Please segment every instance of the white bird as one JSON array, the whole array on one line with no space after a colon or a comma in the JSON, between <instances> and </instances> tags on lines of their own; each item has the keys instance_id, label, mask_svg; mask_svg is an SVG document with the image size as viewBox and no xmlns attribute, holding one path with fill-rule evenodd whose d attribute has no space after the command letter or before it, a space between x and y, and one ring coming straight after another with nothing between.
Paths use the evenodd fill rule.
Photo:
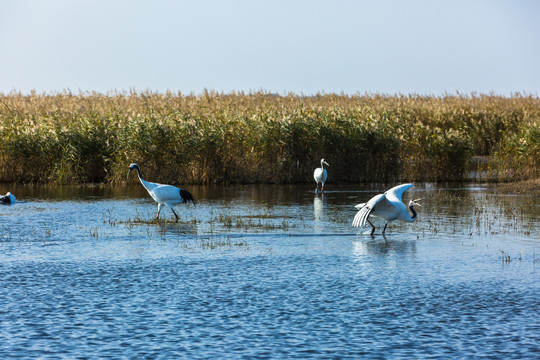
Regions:
<instances>
[{"instance_id":1,"label":"white bird","mask_svg":"<svg viewBox=\"0 0 540 360\"><path fill-rule=\"evenodd\" d=\"M382 194L378 194L372 198L366 203L359 204L355 206L359 210L355 216L352 225L354 227L363 227L368 222L372 227L371 235L373 235L375 228L369 219L369 216L375 216L383 219L387 221L382 233L384 236L387 225L390 221L399 220L407 222L414 222L417 218L417 214L413 206L416 205L421 206L417 203L420 199L410 201L406 207L402 200L402 196L404 192L412 186L412 184L402 184L394 187ZM407 208L411 210L412 215L409 214Z\"/></svg>"},{"instance_id":2,"label":"white bird","mask_svg":"<svg viewBox=\"0 0 540 360\"><path fill-rule=\"evenodd\" d=\"M318 188L320 182L321 184L321 193L324 192L324 185L327 179L327 171L324 167L325 163L328 167L330 165L323 159L321 159L321 167L314 170L314 174L313 175L316 182L317 186L315 190L315 194L319 193L318 192Z\"/></svg>"},{"instance_id":3,"label":"white bird","mask_svg":"<svg viewBox=\"0 0 540 360\"><path fill-rule=\"evenodd\" d=\"M12 204L16 202L16 199L14 195L13 195L9 192L8 191L6 195L0 195L0 203L7 204Z\"/></svg>"},{"instance_id":4,"label":"white bird","mask_svg":"<svg viewBox=\"0 0 540 360\"><path fill-rule=\"evenodd\" d=\"M174 205L181 203L186 203L190 201L196 204L196 202L192 195L187 191L174 186L150 182L146 181L142 178L140 169L138 165L133 163L130 166L128 174L128 179L132 170L136 170L141 183L151 196L158 204L158 211L156 217L158 221L162 206L165 205L171 209L175 216L177 221L180 219L174 209Z\"/></svg>"}]
</instances>

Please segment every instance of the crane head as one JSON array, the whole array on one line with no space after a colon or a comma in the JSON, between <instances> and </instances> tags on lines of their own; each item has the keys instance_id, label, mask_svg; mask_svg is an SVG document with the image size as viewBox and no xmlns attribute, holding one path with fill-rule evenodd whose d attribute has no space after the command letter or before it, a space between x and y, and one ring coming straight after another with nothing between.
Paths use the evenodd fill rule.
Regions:
<instances>
[{"instance_id":1,"label":"crane head","mask_svg":"<svg viewBox=\"0 0 540 360\"><path fill-rule=\"evenodd\" d=\"M134 163L130 164L130 165L128 173L128 177L127 175L128 179L129 179L130 174L132 170L137 169L137 171L140 171L138 165Z\"/></svg>"},{"instance_id":2,"label":"crane head","mask_svg":"<svg viewBox=\"0 0 540 360\"><path fill-rule=\"evenodd\" d=\"M422 199L412 199L411 201L410 199L409 206L409 207L415 205L413 206L417 206L421 207L421 204L420 206L419 201Z\"/></svg>"}]
</instances>

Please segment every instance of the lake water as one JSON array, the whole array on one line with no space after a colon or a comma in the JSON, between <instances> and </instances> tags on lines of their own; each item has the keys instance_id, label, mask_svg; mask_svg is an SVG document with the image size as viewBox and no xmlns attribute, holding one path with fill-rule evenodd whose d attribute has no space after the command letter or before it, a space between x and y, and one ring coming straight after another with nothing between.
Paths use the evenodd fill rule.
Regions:
<instances>
[{"instance_id":1,"label":"lake water","mask_svg":"<svg viewBox=\"0 0 540 360\"><path fill-rule=\"evenodd\" d=\"M385 235L370 236L350 226L358 205L385 188L377 185L357 187L326 184L327 194L314 196L314 186L187 186L199 203L175 207L182 219L175 224L171 210L163 209L161 224L153 221L157 207L139 183L124 187L66 187L58 188L0 185L0 193L13 192L20 202L0 208L0 358L180 358L197 359L220 358L441 358L540 358L540 198L497 194L489 187L418 184L404 194L404 199L422 198L416 223L391 223ZM375 221L380 235L382 222Z\"/></svg>"}]
</instances>

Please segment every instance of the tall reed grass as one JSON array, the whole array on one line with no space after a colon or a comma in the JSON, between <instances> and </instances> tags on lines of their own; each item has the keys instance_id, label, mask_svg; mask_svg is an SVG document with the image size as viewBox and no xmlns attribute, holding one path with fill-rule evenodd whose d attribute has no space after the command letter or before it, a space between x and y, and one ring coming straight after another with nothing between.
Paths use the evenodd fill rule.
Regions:
<instances>
[{"instance_id":1,"label":"tall reed grass","mask_svg":"<svg viewBox=\"0 0 540 360\"><path fill-rule=\"evenodd\" d=\"M331 164L330 180L334 182L370 182L467 180L478 169L490 180L534 178L540 176L540 98L517 94L510 97L490 95L406 96L366 95L353 96L326 94L307 97L291 94L283 96L261 92L224 94L208 92L198 95L144 92L116 93L112 94L63 92L55 94L0 94L0 182L35 183L125 182L128 165L133 162L140 164L144 176L155 181L173 183L287 183L311 181L313 170L323 157ZM487 162L471 162L471 156L487 157Z\"/></svg>"}]
</instances>

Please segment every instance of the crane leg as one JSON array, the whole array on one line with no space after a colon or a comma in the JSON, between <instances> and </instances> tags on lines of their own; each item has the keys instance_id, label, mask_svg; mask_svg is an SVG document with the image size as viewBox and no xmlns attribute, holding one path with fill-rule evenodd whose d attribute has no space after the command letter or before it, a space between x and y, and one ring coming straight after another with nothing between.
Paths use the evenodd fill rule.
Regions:
<instances>
[{"instance_id":1,"label":"crane leg","mask_svg":"<svg viewBox=\"0 0 540 360\"><path fill-rule=\"evenodd\" d=\"M382 232L383 236L385 233L385 231L387 227L388 223L386 223Z\"/></svg>"},{"instance_id":2,"label":"crane leg","mask_svg":"<svg viewBox=\"0 0 540 360\"><path fill-rule=\"evenodd\" d=\"M367 222L371 225L372 229L371 233L369 234L372 235L373 235L375 230L375 226L373 225L369 219L367 219Z\"/></svg>"},{"instance_id":3,"label":"crane leg","mask_svg":"<svg viewBox=\"0 0 540 360\"><path fill-rule=\"evenodd\" d=\"M179 218L179 217L172 207L171 208L171 209L174 214L176 218L176 222L178 222Z\"/></svg>"},{"instance_id":4,"label":"crane leg","mask_svg":"<svg viewBox=\"0 0 540 360\"><path fill-rule=\"evenodd\" d=\"M159 218L161 210L162 204L158 204L158 211L156 217L156 219L159 223Z\"/></svg>"}]
</instances>

